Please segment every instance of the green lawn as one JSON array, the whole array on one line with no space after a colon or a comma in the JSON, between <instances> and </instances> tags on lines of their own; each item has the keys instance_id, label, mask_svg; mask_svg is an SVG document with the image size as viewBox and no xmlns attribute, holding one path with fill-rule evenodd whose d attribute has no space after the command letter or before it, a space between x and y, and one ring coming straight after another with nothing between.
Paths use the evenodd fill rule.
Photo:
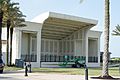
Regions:
<instances>
[{"instance_id":1,"label":"green lawn","mask_svg":"<svg viewBox=\"0 0 120 80\"><path fill-rule=\"evenodd\" d=\"M53 73L61 74L65 74L72 75L70 74L75 75L84 75L85 69L83 68L32 68L32 72L37 73L48 73L52 74ZM89 74L91 76L97 76L101 75L102 69L100 68L88 68ZM120 76L119 69L119 67L111 67L113 68L109 68L110 75L115 76ZM4 70L7 71L15 71L23 69L23 68L9 67L5 67Z\"/></svg>"},{"instance_id":2,"label":"green lawn","mask_svg":"<svg viewBox=\"0 0 120 80\"><path fill-rule=\"evenodd\" d=\"M15 71L23 69L23 68L11 67L5 66L4 69L4 71Z\"/></svg>"},{"instance_id":3,"label":"green lawn","mask_svg":"<svg viewBox=\"0 0 120 80\"><path fill-rule=\"evenodd\" d=\"M85 69L83 68L33 68L32 71L35 72L39 73L37 72L42 73L54 73L63 74L67 74L72 75L70 74L75 75L84 75ZM97 76L101 75L101 73L102 69L100 68L88 68L89 74L89 75L93 76ZM109 68L110 74L110 75L115 76L120 76L119 69L119 67L112 67L114 68Z\"/></svg>"}]
</instances>

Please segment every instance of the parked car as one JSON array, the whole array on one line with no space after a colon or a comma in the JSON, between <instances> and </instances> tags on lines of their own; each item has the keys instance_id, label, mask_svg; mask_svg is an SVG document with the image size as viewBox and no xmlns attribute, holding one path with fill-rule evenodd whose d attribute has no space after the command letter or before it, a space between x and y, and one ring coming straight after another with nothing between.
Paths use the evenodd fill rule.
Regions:
<instances>
[{"instance_id":1,"label":"parked car","mask_svg":"<svg viewBox=\"0 0 120 80\"><path fill-rule=\"evenodd\" d=\"M0 59L0 73L3 73L3 71L5 64L4 64L2 59Z\"/></svg>"}]
</instances>

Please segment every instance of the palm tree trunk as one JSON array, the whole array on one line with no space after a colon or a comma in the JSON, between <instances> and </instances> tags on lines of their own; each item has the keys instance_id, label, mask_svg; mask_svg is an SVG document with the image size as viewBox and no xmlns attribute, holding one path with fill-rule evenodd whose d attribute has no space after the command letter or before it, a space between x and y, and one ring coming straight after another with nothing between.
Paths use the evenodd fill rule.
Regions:
<instances>
[{"instance_id":1,"label":"palm tree trunk","mask_svg":"<svg viewBox=\"0 0 120 80\"><path fill-rule=\"evenodd\" d=\"M109 53L109 30L110 22L110 18L109 7L110 1L109 0L105 0L105 19L104 32L104 49L103 60L103 64L102 77L109 77L108 67Z\"/></svg>"},{"instance_id":2,"label":"palm tree trunk","mask_svg":"<svg viewBox=\"0 0 120 80\"><path fill-rule=\"evenodd\" d=\"M10 24L10 20L7 20L7 45L6 58L6 62L8 66L9 64L9 32Z\"/></svg>"},{"instance_id":3,"label":"palm tree trunk","mask_svg":"<svg viewBox=\"0 0 120 80\"><path fill-rule=\"evenodd\" d=\"M2 38L1 40L2 34L2 23L3 13L4 12L0 11L0 60L2 57Z\"/></svg>"},{"instance_id":4,"label":"palm tree trunk","mask_svg":"<svg viewBox=\"0 0 120 80\"><path fill-rule=\"evenodd\" d=\"M12 44L13 32L13 28L10 28L10 65L12 65Z\"/></svg>"}]
</instances>

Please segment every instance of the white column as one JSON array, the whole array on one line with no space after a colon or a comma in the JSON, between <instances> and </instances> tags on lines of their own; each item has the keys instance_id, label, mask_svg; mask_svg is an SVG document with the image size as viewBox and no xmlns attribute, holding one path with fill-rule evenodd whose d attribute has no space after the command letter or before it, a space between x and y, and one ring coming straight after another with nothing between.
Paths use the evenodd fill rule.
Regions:
<instances>
[{"instance_id":1,"label":"white column","mask_svg":"<svg viewBox=\"0 0 120 80\"><path fill-rule=\"evenodd\" d=\"M83 57L84 55L85 57L85 36L84 38L85 34L84 36L84 30L82 30L82 52L81 52Z\"/></svg>"},{"instance_id":2,"label":"white column","mask_svg":"<svg viewBox=\"0 0 120 80\"><path fill-rule=\"evenodd\" d=\"M97 41L98 45L97 44L98 48L98 63L100 67L100 36Z\"/></svg>"},{"instance_id":3,"label":"white column","mask_svg":"<svg viewBox=\"0 0 120 80\"><path fill-rule=\"evenodd\" d=\"M86 64L88 67L88 40L87 31L85 31L85 48L86 60Z\"/></svg>"},{"instance_id":4,"label":"white column","mask_svg":"<svg viewBox=\"0 0 120 80\"><path fill-rule=\"evenodd\" d=\"M88 30L90 30L90 28L86 28L84 31L85 37L85 47L86 59L86 65L89 66L88 63L88 56L89 58L88 53L89 55L88 50Z\"/></svg>"},{"instance_id":5,"label":"white column","mask_svg":"<svg viewBox=\"0 0 120 80\"><path fill-rule=\"evenodd\" d=\"M37 31L37 63L36 67L40 67L40 63L41 53L41 29L38 33Z\"/></svg>"},{"instance_id":6,"label":"white column","mask_svg":"<svg viewBox=\"0 0 120 80\"><path fill-rule=\"evenodd\" d=\"M87 29L84 29L84 46L85 44L84 48L86 49L84 49L86 57L86 64L88 67L88 56L89 58L88 53L89 55L88 50L88 35L87 35L89 28L85 28Z\"/></svg>"},{"instance_id":7,"label":"white column","mask_svg":"<svg viewBox=\"0 0 120 80\"><path fill-rule=\"evenodd\" d=\"M22 46L21 48L22 42L22 31L19 30L18 33L18 52L17 59L20 59L21 58Z\"/></svg>"},{"instance_id":8,"label":"white column","mask_svg":"<svg viewBox=\"0 0 120 80\"><path fill-rule=\"evenodd\" d=\"M57 54L60 55L61 55L59 52L59 41L57 41Z\"/></svg>"},{"instance_id":9,"label":"white column","mask_svg":"<svg viewBox=\"0 0 120 80\"><path fill-rule=\"evenodd\" d=\"M74 39L74 56L77 56L77 52L76 54L77 49L76 45L76 41Z\"/></svg>"},{"instance_id":10,"label":"white column","mask_svg":"<svg viewBox=\"0 0 120 80\"><path fill-rule=\"evenodd\" d=\"M86 32L84 28L82 31L82 56L85 56L86 58L86 63L87 65L88 61L86 54Z\"/></svg>"},{"instance_id":11,"label":"white column","mask_svg":"<svg viewBox=\"0 0 120 80\"><path fill-rule=\"evenodd\" d=\"M12 43L13 41L12 46L13 44L12 49L13 47L12 54L12 63L15 63L15 59L20 59L19 49L20 45L19 47L20 41L21 33L20 35L21 30L20 32L19 30L15 28L13 32L14 33L13 35L13 39Z\"/></svg>"}]
</instances>

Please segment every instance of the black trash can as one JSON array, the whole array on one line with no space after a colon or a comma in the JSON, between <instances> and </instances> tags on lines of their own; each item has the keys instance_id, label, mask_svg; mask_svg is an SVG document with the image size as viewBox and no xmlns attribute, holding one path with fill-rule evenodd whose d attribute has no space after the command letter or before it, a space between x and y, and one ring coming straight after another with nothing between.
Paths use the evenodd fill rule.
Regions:
<instances>
[{"instance_id":1,"label":"black trash can","mask_svg":"<svg viewBox=\"0 0 120 80\"><path fill-rule=\"evenodd\" d=\"M24 68L24 61L21 59L16 59L15 62L15 66L20 68Z\"/></svg>"}]
</instances>

